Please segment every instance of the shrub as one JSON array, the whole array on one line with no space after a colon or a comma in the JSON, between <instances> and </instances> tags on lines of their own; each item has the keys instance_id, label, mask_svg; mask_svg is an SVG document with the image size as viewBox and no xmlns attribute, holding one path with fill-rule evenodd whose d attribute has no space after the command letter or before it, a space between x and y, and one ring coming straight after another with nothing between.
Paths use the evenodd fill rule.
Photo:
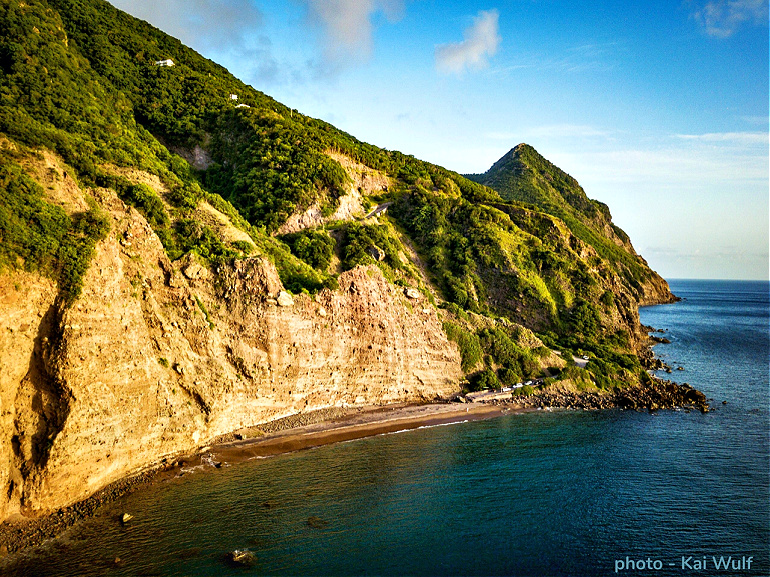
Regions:
<instances>
[{"instance_id":1,"label":"shrub","mask_svg":"<svg viewBox=\"0 0 770 577\"><path fill-rule=\"evenodd\" d=\"M500 382L495 371L488 367L472 376L470 380L470 387L472 391L479 391L489 389L495 389L500 388Z\"/></svg>"},{"instance_id":2,"label":"shrub","mask_svg":"<svg viewBox=\"0 0 770 577\"><path fill-rule=\"evenodd\" d=\"M456 324L449 322L444 322L443 327L446 334L449 339L457 343L460 350L463 371L467 373L475 368L478 363L482 360L482 351L480 341L477 335L468 331Z\"/></svg>"},{"instance_id":3,"label":"shrub","mask_svg":"<svg viewBox=\"0 0 770 577\"><path fill-rule=\"evenodd\" d=\"M399 249L399 243L392 235L386 225L368 225L356 223L350 223L344 229L342 253L343 257L342 262L344 270L348 270L360 265L380 264L370 254L374 246L381 249L386 257L381 261L394 269L404 268L398 255Z\"/></svg>"},{"instance_id":4,"label":"shrub","mask_svg":"<svg viewBox=\"0 0 770 577\"><path fill-rule=\"evenodd\" d=\"M523 378L520 372L506 367L501 367L503 368L498 369L498 376L502 384L506 386L511 386L518 383L522 381Z\"/></svg>"},{"instance_id":5,"label":"shrub","mask_svg":"<svg viewBox=\"0 0 770 577\"><path fill-rule=\"evenodd\" d=\"M326 270L329 266L332 258L335 241L331 236L324 232L320 232L308 230L302 231L281 236L280 239L287 244L293 254L307 263L311 266L322 271Z\"/></svg>"},{"instance_id":6,"label":"shrub","mask_svg":"<svg viewBox=\"0 0 770 577\"><path fill-rule=\"evenodd\" d=\"M601 327L601 319L597 307L593 304L583 299L578 299L570 312L568 321L569 327L572 332L587 338L591 338L598 334Z\"/></svg>"},{"instance_id":7,"label":"shrub","mask_svg":"<svg viewBox=\"0 0 770 577\"><path fill-rule=\"evenodd\" d=\"M165 227L169 224L169 218L162 201L155 192L148 186L144 184L131 184L118 192L121 199L138 209L145 217L153 229Z\"/></svg>"}]
</instances>

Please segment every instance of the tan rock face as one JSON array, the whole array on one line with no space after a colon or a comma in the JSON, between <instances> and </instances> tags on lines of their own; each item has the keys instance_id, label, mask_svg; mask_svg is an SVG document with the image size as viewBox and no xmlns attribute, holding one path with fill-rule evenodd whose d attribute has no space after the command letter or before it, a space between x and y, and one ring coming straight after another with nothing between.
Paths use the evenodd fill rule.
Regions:
<instances>
[{"instance_id":1,"label":"tan rock face","mask_svg":"<svg viewBox=\"0 0 770 577\"><path fill-rule=\"evenodd\" d=\"M99 189L96 199L112 216L112 231L98 247L85 279L82 297L66 311L55 306L56 287L48 280L24 273L0 274L0 356L0 520L18 512L32 516L78 500L110 482L179 451L190 450L223 433L298 412L336 405L384 403L433 398L453 393L461 376L459 352L446 338L434 308L412 314L403 291L387 283L376 267L355 269L340 276L340 290L293 297L286 293L273 265L264 259L250 259L204 272L185 260L172 264L149 226L135 210L127 207L110 191ZM132 242L121 244L117 239L130 237Z\"/></svg>"},{"instance_id":2,"label":"tan rock face","mask_svg":"<svg viewBox=\"0 0 770 577\"><path fill-rule=\"evenodd\" d=\"M351 182L349 190L338 199L339 205L332 215L324 217L319 203L315 203L306 209L292 215L278 230L276 234L284 234L293 233L304 229L316 227L328 222L344 220L351 220L357 216L363 216L362 198L369 195L378 194L388 189L391 184L390 178L381 172L370 168L357 162L343 154L332 151L326 151L328 156L339 163L346 172Z\"/></svg>"}]
</instances>

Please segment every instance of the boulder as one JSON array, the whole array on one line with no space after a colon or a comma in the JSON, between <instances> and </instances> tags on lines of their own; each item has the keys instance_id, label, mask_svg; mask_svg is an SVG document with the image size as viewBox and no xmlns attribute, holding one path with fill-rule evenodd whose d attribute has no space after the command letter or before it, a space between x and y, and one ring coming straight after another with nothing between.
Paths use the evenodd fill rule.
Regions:
<instances>
[{"instance_id":1,"label":"boulder","mask_svg":"<svg viewBox=\"0 0 770 577\"><path fill-rule=\"evenodd\" d=\"M196 280L208 278L209 274L209 270L197 262L193 262L182 269L183 274L190 280Z\"/></svg>"},{"instance_id":2,"label":"boulder","mask_svg":"<svg viewBox=\"0 0 770 577\"><path fill-rule=\"evenodd\" d=\"M293 297L289 293L285 291L281 291L278 296L277 301L278 306L285 307L289 307L294 305Z\"/></svg>"},{"instance_id":3,"label":"boulder","mask_svg":"<svg viewBox=\"0 0 770 577\"><path fill-rule=\"evenodd\" d=\"M419 290L410 287L410 288L405 288L404 293L407 297L407 298L414 299L418 299L422 296Z\"/></svg>"},{"instance_id":4,"label":"boulder","mask_svg":"<svg viewBox=\"0 0 770 577\"><path fill-rule=\"evenodd\" d=\"M328 521L326 521L315 516L310 516L306 522L308 526L313 528L320 529L324 528L328 525Z\"/></svg>"},{"instance_id":5,"label":"boulder","mask_svg":"<svg viewBox=\"0 0 770 577\"><path fill-rule=\"evenodd\" d=\"M209 271L200 261L199 257L193 252L189 252L181 259L181 271L184 276L190 280L206 279L209 275Z\"/></svg>"}]
</instances>

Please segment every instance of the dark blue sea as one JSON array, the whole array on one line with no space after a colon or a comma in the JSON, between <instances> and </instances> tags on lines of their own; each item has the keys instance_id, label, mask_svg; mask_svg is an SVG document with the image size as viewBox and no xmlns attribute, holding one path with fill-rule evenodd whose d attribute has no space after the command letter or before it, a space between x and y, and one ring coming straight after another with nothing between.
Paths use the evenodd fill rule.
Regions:
<instances>
[{"instance_id":1,"label":"dark blue sea","mask_svg":"<svg viewBox=\"0 0 770 577\"><path fill-rule=\"evenodd\" d=\"M695 576L770 575L769 359L768 282L671 281L672 291L685 299L680 303L644 308L641 321L664 331L671 344L656 346L655 352L676 370L668 378L693 385L712 399L713 412L545 411L386 435L241 464L138 491L40 548L0 565L0 575L216 576L223 575L415 575L605 576L614 575ZM231 568L223 562L223 553L236 548L253 550L258 560L252 569ZM123 528L112 513L131 511L136 518ZM721 558L732 567L715 569Z\"/></svg>"}]
</instances>

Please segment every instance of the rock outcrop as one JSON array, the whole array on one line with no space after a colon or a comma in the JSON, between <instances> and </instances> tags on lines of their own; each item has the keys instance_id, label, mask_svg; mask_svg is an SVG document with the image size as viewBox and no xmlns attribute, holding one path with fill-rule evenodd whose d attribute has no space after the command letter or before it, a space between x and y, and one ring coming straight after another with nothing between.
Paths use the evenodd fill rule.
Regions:
<instances>
[{"instance_id":1,"label":"rock outcrop","mask_svg":"<svg viewBox=\"0 0 770 577\"><path fill-rule=\"evenodd\" d=\"M223 433L322 407L432 399L452 395L462 374L457 346L447 340L434 307L412 312L403 290L388 283L376 267L356 268L339 276L340 290L293 296L286 292L273 264L264 258L247 259L209 269L191 258L172 263L145 219L106 188L92 192L111 218L110 236L98 244L79 299L66 310L58 303L55 283L37 275L22 272L0 274L0 355L4 361L0 379L0 520L16 514L35 516L84 498L109 483L178 452L190 450Z\"/></svg>"}]
</instances>

